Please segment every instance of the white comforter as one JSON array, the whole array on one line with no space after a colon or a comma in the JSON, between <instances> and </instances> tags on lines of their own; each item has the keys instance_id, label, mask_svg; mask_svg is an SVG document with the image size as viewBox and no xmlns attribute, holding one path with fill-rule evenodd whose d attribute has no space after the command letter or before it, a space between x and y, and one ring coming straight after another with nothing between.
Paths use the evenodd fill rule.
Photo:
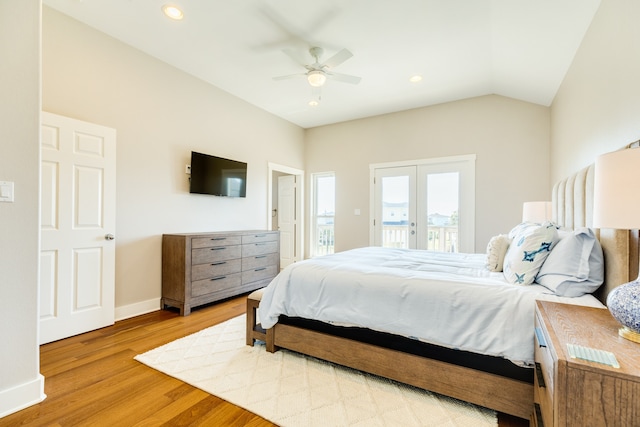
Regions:
<instances>
[{"instance_id":1,"label":"white comforter","mask_svg":"<svg viewBox=\"0 0 640 427\"><path fill-rule=\"evenodd\" d=\"M313 319L344 326L359 326L379 331L401 335L452 348L506 358L520 365L533 364L534 307L536 298L599 307L604 306L591 295L575 298L557 297L541 285L520 286L507 283L501 273L491 273L485 267L485 254L455 254L416 250L391 249L370 247L307 260L290 265L279 274L265 290L259 308L258 314L263 327L270 328L277 322L280 315Z\"/></svg>"}]
</instances>

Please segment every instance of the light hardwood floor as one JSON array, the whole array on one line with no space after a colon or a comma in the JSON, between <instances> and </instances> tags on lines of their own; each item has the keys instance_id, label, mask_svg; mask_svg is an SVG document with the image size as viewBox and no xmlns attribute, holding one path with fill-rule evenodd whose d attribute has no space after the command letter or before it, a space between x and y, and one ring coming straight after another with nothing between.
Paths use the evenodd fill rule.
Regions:
<instances>
[{"instance_id":1,"label":"light hardwood floor","mask_svg":"<svg viewBox=\"0 0 640 427\"><path fill-rule=\"evenodd\" d=\"M163 310L118 322L113 326L41 346L41 372L45 377L45 392L48 397L41 403L0 419L0 426L154 426L239 426L262 427L275 425L258 416L145 366L134 360L134 356L179 338L245 313L246 295L194 310L188 317L180 317L176 311ZM529 424L524 420L499 414L499 427L523 427Z\"/></svg>"}]
</instances>

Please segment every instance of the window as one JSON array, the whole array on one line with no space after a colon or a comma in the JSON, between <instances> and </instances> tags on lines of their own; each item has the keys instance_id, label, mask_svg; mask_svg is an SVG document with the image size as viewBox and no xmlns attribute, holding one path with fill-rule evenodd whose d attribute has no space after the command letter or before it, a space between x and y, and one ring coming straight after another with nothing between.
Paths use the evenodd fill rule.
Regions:
<instances>
[{"instance_id":1,"label":"window","mask_svg":"<svg viewBox=\"0 0 640 427\"><path fill-rule=\"evenodd\" d=\"M313 189L312 190L312 201L313 205L311 211L312 220L311 242L310 249L312 257L334 253L334 229L335 207L335 174L331 172L312 174Z\"/></svg>"}]
</instances>

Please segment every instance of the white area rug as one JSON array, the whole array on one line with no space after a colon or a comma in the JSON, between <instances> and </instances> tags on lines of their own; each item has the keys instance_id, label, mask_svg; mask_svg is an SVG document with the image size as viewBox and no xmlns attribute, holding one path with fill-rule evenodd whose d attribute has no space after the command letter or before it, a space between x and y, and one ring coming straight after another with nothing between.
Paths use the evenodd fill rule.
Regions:
<instances>
[{"instance_id":1,"label":"white area rug","mask_svg":"<svg viewBox=\"0 0 640 427\"><path fill-rule=\"evenodd\" d=\"M259 415L281 426L403 426L467 426L471 427L497 426L497 417L494 411L330 363L284 350L272 354L266 352L264 345L245 346L245 316L240 316L134 357L140 362Z\"/></svg>"}]
</instances>

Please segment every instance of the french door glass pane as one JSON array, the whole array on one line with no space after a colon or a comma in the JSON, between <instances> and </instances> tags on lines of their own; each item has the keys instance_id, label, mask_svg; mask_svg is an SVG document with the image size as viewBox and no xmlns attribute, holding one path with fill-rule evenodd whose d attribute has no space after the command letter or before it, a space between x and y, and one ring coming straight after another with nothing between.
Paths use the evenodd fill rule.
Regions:
<instances>
[{"instance_id":1,"label":"french door glass pane","mask_svg":"<svg viewBox=\"0 0 640 427\"><path fill-rule=\"evenodd\" d=\"M409 216L409 176L391 176L382 178L382 246L394 248L409 248Z\"/></svg>"},{"instance_id":2,"label":"french door glass pane","mask_svg":"<svg viewBox=\"0 0 640 427\"><path fill-rule=\"evenodd\" d=\"M426 245L426 249L431 250L449 252L458 252L458 237L459 231L458 224L459 202L459 172L451 172L449 173L429 173L427 176L426 195L427 240Z\"/></svg>"}]
</instances>

